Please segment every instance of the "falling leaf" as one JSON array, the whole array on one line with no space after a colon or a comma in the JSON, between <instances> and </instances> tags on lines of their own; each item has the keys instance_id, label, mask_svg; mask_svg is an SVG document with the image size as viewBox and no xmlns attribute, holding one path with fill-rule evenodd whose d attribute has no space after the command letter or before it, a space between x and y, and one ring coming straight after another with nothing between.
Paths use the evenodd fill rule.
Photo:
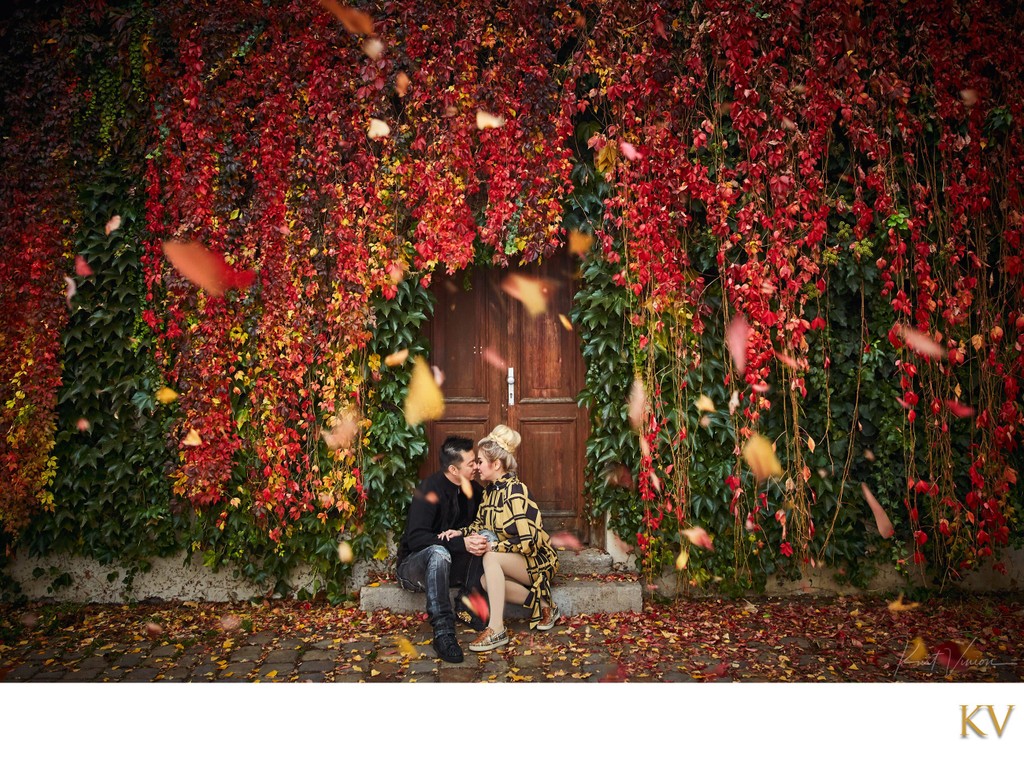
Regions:
<instances>
[{"instance_id":1,"label":"falling leaf","mask_svg":"<svg viewBox=\"0 0 1024 760\"><path fill-rule=\"evenodd\" d=\"M75 271L78 276L83 277L88 277L93 275L94 273L92 269L86 261L84 257L80 255L76 255L75 260Z\"/></svg>"},{"instance_id":2,"label":"falling leaf","mask_svg":"<svg viewBox=\"0 0 1024 760\"><path fill-rule=\"evenodd\" d=\"M77 287L75 281L71 278L65 275L64 277L66 284L66 300L69 310L71 307L71 300L75 295L77 291Z\"/></svg>"},{"instance_id":3,"label":"falling leaf","mask_svg":"<svg viewBox=\"0 0 1024 760\"><path fill-rule=\"evenodd\" d=\"M143 627L144 634L149 638L154 639L159 637L163 634L163 630L162 626L155 622L149 620Z\"/></svg>"},{"instance_id":4,"label":"falling leaf","mask_svg":"<svg viewBox=\"0 0 1024 760\"><path fill-rule=\"evenodd\" d=\"M900 324L897 327L897 332L911 350L922 356L939 359L945 359L947 356L947 351L930 336L911 327Z\"/></svg>"},{"instance_id":5,"label":"falling leaf","mask_svg":"<svg viewBox=\"0 0 1024 760\"><path fill-rule=\"evenodd\" d=\"M478 130L504 127L505 121L504 117L496 116L483 110L476 111L476 123Z\"/></svg>"},{"instance_id":6,"label":"falling leaf","mask_svg":"<svg viewBox=\"0 0 1024 760\"><path fill-rule=\"evenodd\" d=\"M816 445L814 440L812 436L808 435L807 440L807 444L808 450L812 453L815 451Z\"/></svg>"},{"instance_id":7,"label":"falling leaf","mask_svg":"<svg viewBox=\"0 0 1024 760\"><path fill-rule=\"evenodd\" d=\"M677 557L675 564L677 570L682 571L687 567L689 558L689 549L683 548Z\"/></svg>"},{"instance_id":8,"label":"falling leaf","mask_svg":"<svg viewBox=\"0 0 1024 760\"><path fill-rule=\"evenodd\" d=\"M105 226L105 233L108 237L113 232L120 228L123 219L118 215L113 215L108 221Z\"/></svg>"},{"instance_id":9,"label":"falling leaf","mask_svg":"<svg viewBox=\"0 0 1024 760\"><path fill-rule=\"evenodd\" d=\"M33 612L26 612L18 619L21 625L30 630L35 628L38 624L40 618L38 614Z\"/></svg>"},{"instance_id":10,"label":"falling leaf","mask_svg":"<svg viewBox=\"0 0 1024 760\"><path fill-rule=\"evenodd\" d=\"M388 124L380 119L372 118L370 121L367 133L369 138L374 139L387 137L390 133L390 128Z\"/></svg>"},{"instance_id":11,"label":"falling leaf","mask_svg":"<svg viewBox=\"0 0 1024 760\"><path fill-rule=\"evenodd\" d=\"M959 418L967 418L973 416L975 412L974 408L953 399L948 399L945 403L952 414Z\"/></svg>"},{"instance_id":12,"label":"falling leaf","mask_svg":"<svg viewBox=\"0 0 1024 760\"><path fill-rule=\"evenodd\" d=\"M406 270L404 262L399 263L393 263L389 265L386 270L391 281L395 285L400 283L405 279Z\"/></svg>"},{"instance_id":13,"label":"falling leaf","mask_svg":"<svg viewBox=\"0 0 1024 760\"><path fill-rule=\"evenodd\" d=\"M545 285L540 280L512 273L502 282L501 287L508 295L522 303L531 317L539 316L547 310L547 298Z\"/></svg>"},{"instance_id":14,"label":"falling leaf","mask_svg":"<svg viewBox=\"0 0 1024 760\"><path fill-rule=\"evenodd\" d=\"M76 424L77 429L81 432L86 432L90 430L91 426L90 422L84 417L83 418L79 418Z\"/></svg>"},{"instance_id":15,"label":"falling leaf","mask_svg":"<svg viewBox=\"0 0 1024 760\"><path fill-rule=\"evenodd\" d=\"M237 271L228 266L222 255L214 252L197 242L184 242L172 240L163 242L163 250L167 259L178 272L189 281L216 296L222 296L230 289L246 289L255 281L255 273L251 270Z\"/></svg>"},{"instance_id":16,"label":"falling leaf","mask_svg":"<svg viewBox=\"0 0 1024 760\"><path fill-rule=\"evenodd\" d=\"M573 328L572 323L566 315L559 313L558 316L560 321L562 325L567 331L572 332Z\"/></svg>"},{"instance_id":17,"label":"falling leaf","mask_svg":"<svg viewBox=\"0 0 1024 760\"><path fill-rule=\"evenodd\" d=\"M634 161L640 158L640 154L633 145L625 141L619 141L619 148L623 156L630 161Z\"/></svg>"},{"instance_id":18,"label":"falling leaf","mask_svg":"<svg viewBox=\"0 0 1024 760\"><path fill-rule=\"evenodd\" d=\"M473 488L470 480L460 474L460 487L462 492L468 500L473 500Z\"/></svg>"},{"instance_id":19,"label":"falling leaf","mask_svg":"<svg viewBox=\"0 0 1024 760\"><path fill-rule=\"evenodd\" d=\"M634 484L631 471L622 464L609 465L605 473L605 477L607 485L628 489L634 489Z\"/></svg>"},{"instance_id":20,"label":"falling leaf","mask_svg":"<svg viewBox=\"0 0 1024 760\"><path fill-rule=\"evenodd\" d=\"M199 434L194 428L190 428L188 433L182 441L183 446L196 447L202 445L202 440Z\"/></svg>"},{"instance_id":21,"label":"falling leaf","mask_svg":"<svg viewBox=\"0 0 1024 760\"><path fill-rule=\"evenodd\" d=\"M773 476L781 476L783 472L781 465L769 440L762 435L756 434L746 442L743 448L743 457L759 482Z\"/></svg>"},{"instance_id":22,"label":"falling leaf","mask_svg":"<svg viewBox=\"0 0 1024 760\"><path fill-rule=\"evenodd\" d=\"M737 391L733 391L730 397L729 407L729 414L734 415L739 406L739 399Z\"/></svg>"},{"instance_id":23,"label":"falling leaf","mask_svg":"<svg viewBox=\"0 0 1024 760\"><path fill-rule=\"evenodd\" d=\"M550 542L553 547L568 549L577 552L582 550L583 546L578 537L574 533L563 531L554 533L550 537Z\"/></svg>"},{"instance_id":24,"label":"falling leaf","mask_svg":"<svg viewBox=\"0 0 1024 760\"><path fill-rule=\"evenodd\" d=\"M415 646L407 639L403 637L398 637L397 644L398 649L401 654L412 659L415 659L419 657L419 653Z\"/></svg>"},{"instance_id":25,"label":"falling leaf","mask_svg":"<svg viewBox=\"0 0 1024 760\"><path fill-rule=\"evenodd\" d=\"M888 609L893 612L897 612L913 610L921 605L917 602L909 603L905 604L903 601L903 593L900 593L897 599L888 604Z\"/></svg>"},{"instance_id":26,"label":"falling leaf","mask_svg":"<svg viewBox=\"0 0 1024 760\"><path fill-rule=\"evenodd\" d=\"M924 661L929 658L928 650L924 642L921 637L916 637L908 645L902 658L903 662L915 663Z\"/></svg>"},{"instance_id":27,"label":"falling leaf","mask_svg":"<svg viewBox=\"0 0 1024 760\"><path fill-rule=\"evenodd\" d=\"M411 83L411 80L405 72L401 71L396 76L395 90L400 97L404 97L407 93L409 87Z\"/></svg>"},{"instance_id":28,"label":"falling leaf","mask_svg":"<svg viewBox=\"0 0 1024 760\"><path fill-rule=\"evenodd\" d=\"M593 245L594 241L594 235L577 230L571 230L569 233L568 248L570 253L575 255L584 256L589 252Z\"/></svg>"},{"instance_id":29,"label":"falling leaf","mask_svg":"<svg viewBox=\"0 0 1024 760\"><path fill-rule=\"evenodd\" d=\"M489 621L489 608L487 600L479 591L473 590L467 595L461 597L462 603L475 614L479 619L485 623Z\"/></svg>"},{"instance_id":30,"label":"falling leaf","mask_svg":"<svg viewBox=\"0 0 1024 760\"><path fill-rule=\"evenodd\" d=\"M946 641L935 646L934 653L934 658L936 662L949 670L958 671L966 669L966 663L964 662L960 646L956 641Z\"/></svg>"},{"instance_id":31,"label":"falling leaf","mask_svg":"<svg viewBox=\"0 0 1024 760\"><path fill-rule=\"evenodd\" d=\"M737 372L742 374L746 366L747 347L750 331L749 326L743 314L736 314L727 329L726 338L728 349Z\"/></svg>"},{"instance_id":32,"label":"falling leaf","mask_svg":"<svg viewBox=\"0 0 1024 760\"><path fill-rule=\"evenodd\" d=\"M508 365L506 360L501 357L493 348L488 347L483 350L483 359L489 364L503 371L507 370Z\"/></svg>"},{"instance_id":33,"label":"falling leaf","mask_svg":"<svg viewBox=\"0 0 1024 760\"><path fill-rule=\"evenodd\" d=\"M751 383L751 390L759 394L763 394L767 393L770 389L770 385L763 382Z\"/></svg>"},{"instance_id":34,"label":"falling leaf","mask_svg":"<svg viewBox=\"0 0 1024 760\"><path fill-rule=\"evenodd\" d=\"M876 458L872 450L868 449L863 450L863 455L866 460L870 462L875 462Z\"/></svg>"},{"instance_id":35,"label":"falling leaf","mask_svg":"<svg viewBox=\"0 0 1024 760\"><path fill-rule=\"evenodd\" d=\"M382 56L384 49L384 44L378 37L369 37L363 41L361 47L364 53L370 58L377 61Z\"/></svg>"},{"instance_id":36,"label":"falling leaf","mask_svg":"<svg viewBox=\"0 0 1024 760\"><path fill-rule=\"evenodd\" d=\"M894 535L894 528L884 509L866 484L862 482L862 492L875 518L878 531L883 538L888 539Z\"/></svg>"},{"instance_id":37,"label":"falling leaf","mask_svg":"<svg viewBox=\"0 0 1024 760\"><path fill-rule=\"evenodd\" d=\"M340 562L347 565L353 561L354 557L354 552L349 542L343 540L338 543L337 551Z\"/></svg>"},{"instance_id":38,"label":"falling leaf","mask_svg":"<svg viewBox=\"0 0 1024 760\"><path fill-rule=\"evenodd\" d=\"M787 354L780 352L776 349L775 354L779 361L794 370L800 369L799 368L797 361L792 357Z\"/></svg>"},{"instance_id":39,"label":"falling leaf","mask_svg":"<svg viewBox=\"0 0 1024 760\"><path fill-rule=\"evenodd\" d=\"M968 88L960 91L960 96L964 105L970 108L974 106L978 103L978 92L974 89Z\"/></svg>"},{"instance_id":40,"label":"falling leaf","mask_svg":"<svg viewBox=\"0 0 1024 760\"><path fill-rule=\"evenodd\" d=\"M628 401L628 418L630 423L634 430L640 430L643 422L643 414L646 403L646 394L643 382L639 377L635 377L632 384Z\"/></svg>"},{"instance_id":41,"label":"falling leaf","mask_svg":"<svg viewBox=\"0 0 1024 760\"><path fill-rule=\"evenodd\" d=\"M238 616L231 614L223 615L219 620L219 624L221 629L226 632L234 631L239 628L241 624L241 620Z\"/></svg>"},{"instance_id":42,"label":"falling leaf","mask_svg":"<svg viewBox=\"0 0 1024 760\"><path fill-rule=\"evenodd\" d=\"M796 129L797 124L787 117L783 117L781 121L783 127L788 130L791 131L797 130Z\"/></svg>"},{"instance_id":43,"label":"falling leaf","mask_svg":"<svg viewBox=\"0 0 1024 760\"><path fill-rule=\"evenodd\" d=\"M352 447L358 435L359 429L358 419L355 413L350 411L344 411L329 430L321 430L321 435L330 452L342 449L348 449Z\"/></svg>"},{"instance_id":44,"label":"falling leaf","mask_svg":"<svg viewBox=\"0 0 1024 760\"><path fill-rule=\"evenodd\" d=\"M438 419L442 416L445 407L444 399L439 386L426 362L420 357L415 357L414 364L404 404L404 412L407 424L411 426L416 425L428 420Z\"/></svg>"},{"instance_id":45,"label":"falling leaf","mask_svg":"<svg viewBox=\"0 0 1024 760\"><path fill-rule=\"evenodd\" d=\"M399 366L405 362L409 354L409 349L405 348L388 355L384 360L385 366L392 367Z\"/></svg>"},{"instance_id":46,"label":"falling leaf","mask_svg":"<svg viewBox=\"0 0 1024 760\"><path fill-rule=\"evenodd\" d=\"M179 394L169 387L164 386L155 392L155 397L158 402L164 404L169 404L176 400Z\"/></svg>"},{"instance_id":47,"label":"falling leaf","mask_svg":"<svg viewBox=\"0 0 1024 760\"><path fill-rule=\"evenodd\" d=\"M320 4L338 19L349 33L367 35L373 34L373 21L371 16L361 11L347 6L343 6L335 0L319 0Z\"/></svg>"},{"instance_id":48,"label":"falling leaf","mask_svg":"<svg viewBox=\"0 0 1024 760\"><path fill-rule=\"evenodd\" d=\"M695 406L698 411L705 413L714 413L716 410L713 402L707 395L701 394L695 403Z\"/></svg>"},{"instance_id":49,"label":"falling leaf","mask_svg":"<svg viewBox=\"0 0 1024 760\"><path fill-rule=\"evenodd\" d=\"M697 526L681 530L682 534L693 544L709 551L713 551L713 545L710 537L704 528Z\"/></svg>"},{"instance_id":50,"label":"falling leaf","mask_svg":"<svg viewBox=\"0 0 1024 760\"><path fill-rule=\"evenodd\" d=\"M434 380L438 387L440 387L444 384L445 376L444 372L440 368L435 365L431 365L430 367Z\"/></svg>"}]
</instances>

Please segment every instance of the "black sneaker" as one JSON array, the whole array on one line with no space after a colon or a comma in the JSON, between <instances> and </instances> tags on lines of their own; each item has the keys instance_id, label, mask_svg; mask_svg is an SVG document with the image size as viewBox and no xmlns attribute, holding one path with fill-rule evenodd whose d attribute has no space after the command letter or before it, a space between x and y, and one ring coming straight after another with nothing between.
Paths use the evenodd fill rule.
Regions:
<instances>
[{"instance_id":1,"label":"black sneaker","mask_svg":"<svg viewBox=\"0 0 1024 760\"><path fill-rule=\"evenodd\" d=\"M454 663L462 663L464 658L463 652L459 645L455 636L452 632L436 635L432 643L433 648L440 658L447 662Z\"/></svg>"}]
</instances>

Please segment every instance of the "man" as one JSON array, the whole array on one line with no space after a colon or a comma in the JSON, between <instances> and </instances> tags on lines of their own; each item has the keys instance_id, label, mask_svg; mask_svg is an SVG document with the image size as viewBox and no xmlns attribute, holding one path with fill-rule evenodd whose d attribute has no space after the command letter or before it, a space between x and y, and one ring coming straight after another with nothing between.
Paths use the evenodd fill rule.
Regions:
<instances>
[{"instance_id":1,"label":"man","mask_svg":"<svg viewBox=\"0 0 1024 760\"><path fill-rule=\"evenodd\" d=\"M442 443L440 454L441 469L420 482L414 492L403 537L400 544L396 563L398 580L405 589L426 592L426 608L434 634L433 649L446 662L458 663L464 658L455 633L455 617L449 594L450 583L463 585L472 556L481 556L487 551L487 539L480 535L447 537L445 532L464 528L475 519L483 488L471 481L476 474L473 444L469 438L450 436ZM468 497L463 489L464 482L472 487L472 497Z\"/></svg>"}]
</instances>

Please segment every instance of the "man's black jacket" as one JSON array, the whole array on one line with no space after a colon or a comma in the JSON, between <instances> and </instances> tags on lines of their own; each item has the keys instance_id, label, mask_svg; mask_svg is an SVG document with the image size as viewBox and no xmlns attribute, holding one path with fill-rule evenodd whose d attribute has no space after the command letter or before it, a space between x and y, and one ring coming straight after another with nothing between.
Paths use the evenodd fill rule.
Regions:
<instances>
[{"instance_id":1,"label":"man's black jacket","mask_svg":"<svg viewBox=\"0 0 1024 760\"><path fill-rule=\"evenodd\" d=\"M406 528L399 547L396 568L409 555L432 545L443 545L451 552L454 564L458 555L468 555L463 538L459 537L447 540L438 539L438 534L450 529L461 529L469 525L476 517L478 507L482 497L482 487L473 482L473 499L467 498L460 487L447 479L443 471L438 471L421 481L414 492L407 519Z\"/></svg>"}]
</instances>

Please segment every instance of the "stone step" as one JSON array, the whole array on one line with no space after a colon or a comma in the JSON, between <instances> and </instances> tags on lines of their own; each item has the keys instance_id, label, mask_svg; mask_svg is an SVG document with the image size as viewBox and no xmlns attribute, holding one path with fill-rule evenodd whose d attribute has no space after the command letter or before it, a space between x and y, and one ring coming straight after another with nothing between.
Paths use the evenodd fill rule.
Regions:
<instances>
[{"instance_id":1,"label":"stone step","mask_svg":"<svg viewBox=\"0 0 1024 760\"><path fill-rule=\"evenodd\" d=\"M642 589L639 580L625 579L621 575L607 578L597 577L567 580L560 580L557 576L552 588L553 598L562 615L567 617L580 614L636 612L642 611ZM425 596L421 593L407 591L393 581L363 586L360 592L360 608L364 611L388 610L395 613L411 614L425 612ZM506 618L525 618L525 609L517 605L506 605ZM453 591L453 600L458 592Z\"/></svg>"},{"instance_id":2,"label":"stone step","mask_svg":"<svg viewBox=\"0 0 1024 760\"><path fill-rule=\"evenodd\" d=\"M612 573L613 559L608 553L594 548L589 548L578 552L562 549L558 549L559 569L556 577L561 576L598 575Z\"/></svg>"}]
</instances>

